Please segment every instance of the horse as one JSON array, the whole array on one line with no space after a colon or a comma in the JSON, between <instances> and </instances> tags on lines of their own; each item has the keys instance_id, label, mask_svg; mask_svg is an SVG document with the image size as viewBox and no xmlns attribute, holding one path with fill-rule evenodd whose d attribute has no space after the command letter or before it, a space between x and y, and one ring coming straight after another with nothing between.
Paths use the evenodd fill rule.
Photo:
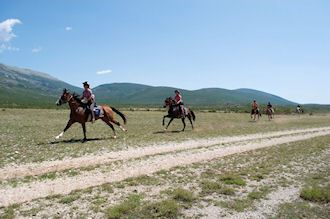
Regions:
<instances>
[{"instance_id":1,"label":"horse","mask_svg":"<svg viewBox=\"0 0 330 219\"><path fill-rule=\"evenodd\" d=\"M170 118L170 120L165 129L165 131L166 131L171 123L174 119L181 119L183 124L183 128L182 131L185 131L186 126L185 119L187 116L191 124L193 130L194 128L194 126L192 120L195 121L196 119L196 117L193 111L189 108L184 107L184 109L185 113L182 113L180 107L182 106L177 106L173 98L169 97L170 98L166 98L164 102L164 108L169 107L168 114L163 117L163 126L165 126L165 118Z\"/></svg>"},{"instance_id":2,"label":"horse","mask_svg":"<svg viewBox=\"0 0 330 219\"><path fill-rule=\"evenodd\" d=\"M274 109L272 108L267 108L266 111L266 113L268 116L269 121L274 118Z\"/></svg>"},{"instance_id":3,"label":"horse","mask_svg":"<svg viewBox=\"0 0 330 219\"><path fill-rule=\"evenodd\" d=\"M69 121L64 129L59 135L54 138L58 139L63 136L66 131L75 123L79 122L82 126L84 137L83 142L87 141L86 134L86 123L91 121L91 113L89 109L84 110L84 106L80 99L78 95L74 93L72 94L66 89L64 89L62 94L58 100L56 101L56 105L59 106L63 104L68 103L71 111ZM105 105L101 105L100 107L103 112L103 115L95 115L95 120L101 119L104 122L112 129L114 135L113 138L116 138L116 133L113 124L116 124L119 128L125 132L127 131L119 122L115 120L115 116L114 113L118 114L123 120L126 125L127 120L125 115L113 107Z\"/></svg>"},{"instance_id":4,"label":"horse","mask_svg":"<svg viewBox=\"0 0 330 219\"><path fill-rule=\"evenodd\" d=\"M297 114L299 115L304 113L304 110L300 107L297 106L296 111Z\"/></svg>"},{"instance_id":5,"label":"horse","mask_svg":"<svg viewBox=\"0 0 330 219\"><path fill-rule=\"evenodd\" d=\"M258 108L256 109L252 109L251 112L251 120L253 117L253 120L257 120L255 119L258 118L258 121L260 119L261 115L260 109Z\"/></svg>"}]
</instances>

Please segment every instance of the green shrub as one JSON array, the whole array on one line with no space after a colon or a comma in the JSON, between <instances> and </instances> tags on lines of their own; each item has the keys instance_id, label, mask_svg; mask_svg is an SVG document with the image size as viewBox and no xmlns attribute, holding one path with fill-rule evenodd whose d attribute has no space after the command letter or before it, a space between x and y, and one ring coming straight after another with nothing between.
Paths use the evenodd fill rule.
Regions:
<instances>
[{"instance_id":1,"label":"green shrub","mask_svg":"<svg viewBox=\"0 0 330 219\"><path fill-rule=\"evenodd\" d=\"M187 202L193 202L195 199L193 192L190 191L185 189L180 188L173 190L173 198L178 201Z\"/></svg>"},{"instance_id":2,"label":"green shrub","mask_svg":"<svg viewBox=\"0 0 330 219\"><path fill-rule=\"evenodd\" d=\"M179 211L180 207L175 200L164 200L164 201L153 203L148 205L141 210L140 214L139 214L141 218L177 218L179 214Z\"/></svg>"},{"instance_id":3,"label":"green shrub","mask_svg":"<svg viewBox=\"0 0 330 219\"><path fill-rule=\"evenodd\" d=\"M218 178L226 184L232 185L245 186L246 184L246 182L239 176L238 175L226 174L227 175L223 175Z\"/></svg>"},{"instance_id":4,"label":"green shrub","mask_svg":"<svg viewBox=\"0 0 330 219\"><path fill-rule=\"evenodd\" d=\"M330 192L329 187L330 187L329 185L328 188L318 187L305 188L301 190L300 195L301 198L308 201L316 202L329 203L330 201Z\"/></svg>"},{"instance_id":5,"label":"green shrub","mask_svg":"<svg viewBox=\"0 0 330 219\"><path fill-rule=\"evenodd\" d=\"M141 203L141 196L136 194L130 196L125 200L117 205L114 206L109 208L106 210L106 214L107 218L112 219L117 219L125 217L129 217L129 215L134 215L134 213Z\"/></svg>"},{"instance_id":6,"label":"green shrub","mask_svg":"<svg viewBox=\"0 0 330 219\"><path fill-rule=\"evenodd\" d=\"M201 183L202 193L207 194L217 193L227 195L231 195L235 194L235 190L233 188L227 187L218 182L208 181L202 181Z\"/></svg>"}]
</instances>

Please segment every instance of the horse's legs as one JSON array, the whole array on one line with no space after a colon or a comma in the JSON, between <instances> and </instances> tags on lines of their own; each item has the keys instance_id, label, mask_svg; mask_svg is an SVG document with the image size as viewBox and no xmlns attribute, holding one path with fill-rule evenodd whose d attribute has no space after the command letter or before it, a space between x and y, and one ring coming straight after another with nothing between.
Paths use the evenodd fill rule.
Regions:
<instances>
[{"instance_id":1,"label":"horse's legs","mask_svg":"<svg viewBox=\"0 0 330 219\"><path fill-rule=\"evenodd\" d=\"M64 131L65 133L72 125L73 123L74 125L75 121L71 119L70 119L67 124L63 131L57 136L56 135L55 139L58 139L64 135Z\"/></svg>"},{"instance_id":2,"label":"horse's legs","mask_svg":"<svg viewBox=\"0 0 330 219\"><path fill-rule=\"evenodd\" d=\"M185 131L186 126L185 119L186 118L182 118L182 122L184 126L182 130L183 131Z\"/></svg>"},{"instance_id":3,"label":"horse's legs","mask_svg":"<svg viewBox=\"0 0 330 219\"><path fill-rule=\"evenodd\" d=\"M193 130L194 128L194 126L191 118L191 114L188 114L188 118L191 124L192 128Z\"/></svg>"},{"instance_id":4,"label":"horse's legs","mask_svg":"<svg viewBox=\"0 0 330 219\"><path fill-rule=\"evenodd\" d=\"M163 122L162 123L164 127L165 125L165 118L170 117L167 115L166 114L163 118Z\"/></svg>"},{"instance_id":5,"label":"horse's legs","mask_svg":"<svg viewBox=\"0 0 330 219\"><path fill-rule=\"evenodd\" d=\"M81 124L82 126L84 137L83 141L86 141L87 140L86 135L86 124L84 123Z\"/></svg>"},{"instance_id":6,"label":"horse's legs","mask_svg":"<svg viewBox=\"0 0 330 219\"><path fill-rule=\"evenodd\" d=\"M102 120L103 121L111 128L114 134L114 138L117 138L116 133L114 127L109 120L105 117L103 117Z\"/></svg>"},{"instance_id":7,"label":"horse's legs","mask_svg":"<svg viewBox=\"0 0 330 219\"><path fill-rule=\"evenodd\" d=\"M122 131L127 132L127 130L123 127L121 125L118 121L114 120L110 121L112 122L118 126L119 126L119 127Z\"/></svg>"},{"instance_id":8,"label":"horse's legs","mask_svg":"<svg viewBox=\"0 0 330 219\"><path fill-rule=\"evenodd\" d=\"M171 118L168 124L165 129L166 131L167 129L171 123L174 119L175 118Z\"/></svg>"}]
</instances>

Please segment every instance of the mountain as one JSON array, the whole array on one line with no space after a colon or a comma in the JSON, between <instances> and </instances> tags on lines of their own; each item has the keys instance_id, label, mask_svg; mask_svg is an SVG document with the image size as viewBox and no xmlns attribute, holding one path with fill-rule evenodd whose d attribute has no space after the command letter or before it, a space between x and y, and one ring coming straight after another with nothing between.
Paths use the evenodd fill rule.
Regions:
<instances>
[{"instance_id":1,"label":"mountain","mask_svg":"<svg viewBox=\"0 0 330 219\"><path fill-rule=\"evenodd\" d=\"M27 69L19 68L6 65L0 63L0 97L1 101L0 106L5 107L48 107L54 104L55 101L61 93L62 89L66 88L70 89L74 91L81 91L81 89L59 80L47 74Z\"/></svg>"},{"instance_id":2,"label":"mountain","mask_svg":"<svg viewBox=\"0 0 330 219\"><path fill-rule=\"evenodd\" d=\"M261 103L266 103L269 101L277 105L294 105L295 103L274 95L259 91L246 89L230 90L218 88L206 88L204 89L196 90L192 91L188 90L179 90L183 93L185 102L190 105L206 106L223 105L227 104L234 105L244 105L250 103L253 99L257 99ZM137 104L160 105L166 97L173 96L176 88L172 87L156 87L144 85L127 83L115 83L111 84L100 85L93 90L99 101L104 102L109 102L117 104Z\"/></svg>"},{"instance_id":3,"label":"mountain","mask_svg":"<svg viewBox=\"0 0 330 219\"><path fill-rule=\"evenodd\" d=\"M6 65L0 63L0 96L1 100L0 107L48 107L53 106L63 88L80 93L82 89L71 85L55 78L47 74L27 69L19 68ZM94 88L93 91L97 98L97 103L105 103L114 105L139 106L148 105L157 106L161 106L165 98L173 95L176 88L170 87L159 87L128 83L115 83L111 84L105 84ZM253 99L257 99L259 103L265 104L269 101L276 105L280 106L295 105L295 103L274 95L256 90L246 89L229 90L218 88L206 88L195 91L181 89L186 104L194 106L206 106L241 105L248 105Z\"/></svg>"}]
</instances>

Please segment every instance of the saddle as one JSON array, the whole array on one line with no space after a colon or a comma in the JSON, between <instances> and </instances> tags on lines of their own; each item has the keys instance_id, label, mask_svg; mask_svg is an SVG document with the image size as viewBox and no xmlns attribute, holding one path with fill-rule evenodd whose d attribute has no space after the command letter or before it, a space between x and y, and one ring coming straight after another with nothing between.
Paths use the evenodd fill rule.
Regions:
<instances>
[{"instance_id":1,"label":"saddle","mask_svg":"<svg viewBox=\"0 0 330 219\"><path fill-rule=\"evenodd\" d=\"M186 108L182 105L178 105L173 107L173 112L174 114L180 116L178 117L182 117L187 116L187 112ZM182 111L181 109L182 107Z\"/></svg>"},{"instance_id":2,"label":"saddle","mask_svg":"<svg viewBox=\"0 0 330 219\"><path fill-rule=\"evenodd\" d=\"M86 116L88 118L87 121L91 121L91 116L92 118L90 106L89 104L84 104L80 107L78 107L77 112L83 112ZM97 106L95 102L94 105L95 103L94 107L94 111L93 109L95 117L104 117L104 112L101 106Z\"/></svg>"}]
</instances>

